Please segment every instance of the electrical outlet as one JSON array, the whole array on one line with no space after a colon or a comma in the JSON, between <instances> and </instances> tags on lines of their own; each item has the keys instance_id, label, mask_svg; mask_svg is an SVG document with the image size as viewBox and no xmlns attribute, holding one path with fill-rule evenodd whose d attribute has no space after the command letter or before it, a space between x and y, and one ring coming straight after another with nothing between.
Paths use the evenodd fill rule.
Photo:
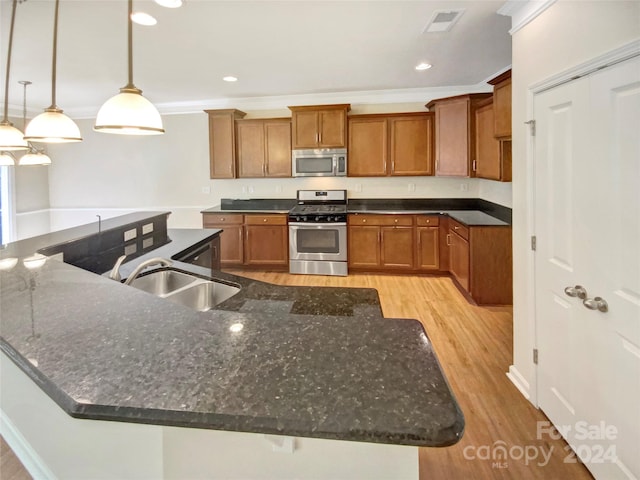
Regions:
<instances>
[{"instance_id":1,"label":"electrical outlet","mask_svg":"<svg viewBox=\"0 0 640 480\"><path fill-rule=\"evenodd\" d=\"M282 193L282 187L281 185L277 185L275 189L276 193Z\"/></svg>"},{"instance_id":2,"label":"electrical outlet","mask_svg":"<svg viewBox=\"0 0 640 480\"><path fill-rule=\"evenodd\" d=\"M203 194L207 194L207 195L211 193L211 188L208 186L203 186L201 189L201 193Z\"/></svg>"},{"instance_id":3,"label":"electrical outlet","mask_svg":"<svg viewBox=\"0 0 640 480\"><path fill-rule=\"evenodd\" d=\"M245 194L247 193L247 188L248 187L244 186L242 188L242 193Z\"/></svg>"},{"instance_id":4,"label":"electrical outlet","mask_svg":"<svg viewBox=\"0 0 640 480\"><path fill-rule=\"evenodd\" d=\"M460 190L465 192L468 191L468 184L466 183L461 183L460 186Z\"/></svg>"},{"instance_id":5,"label":"electrical outlet","mask_svg":"<svg viewBox=\"0 0 640 480\"><path fill-rule=\"evenodd\" d=\"M409 183L408 186L408 192L415 192L415 189L416 187L414 183Z\"/></svg>"},{"instance_id":6,"label":"electrical outlet","mask_svg":"<svg viewBox=\"0 0 640 480\"><path fill-rule=\"evenodd\" d=\"M358 183L357 183L355 187L356 192L362 192L362 184Z\"/></svg>"},{"instance_id":7,"label":"electrical outlet","mask_svg":"<svg viewBox=\"0 0 640 480\"><path fill-rule=\"evenodd\" d=\"M249 186L248 188L248 192L251 194L255 193L254 192L254 188L253 186Z\"/></svg>"}]
</instances>

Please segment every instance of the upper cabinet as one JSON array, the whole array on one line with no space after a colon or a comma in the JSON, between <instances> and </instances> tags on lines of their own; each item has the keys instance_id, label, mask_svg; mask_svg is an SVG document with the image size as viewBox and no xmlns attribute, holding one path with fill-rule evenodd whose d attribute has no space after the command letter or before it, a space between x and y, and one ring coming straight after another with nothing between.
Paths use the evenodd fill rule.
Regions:
<instances>
[{"instance_id":1,"label":"upper cabinet","mask_svg":"<svg viewBox=\"0 0 640 480\"><path fill-rule=\"evenodd\" d=\"M489 99L475 111L476 122L475 137L475 155L473 166L476 177L501 181L511 181L511 141L505 141L497 139L494 134L495 116L495 106L493 99Z\"/></svg>"},{"instance_id":2,"label":"upper cabinet","mask_svg":"<svg viewBox=\"0 0 640 480\"><path fill-rule=\"evenodd\" d=\"M488 83L494 86L493 104L494 110L494 134L496 138L503 139L510 139L512 135L512 127L511 123L512 117L511 70L509 70L489 81Z\"/></svg>"},{"instance_id":3,"label":"upper cabinet","mask_svg":"<svg viewBox=\"0 0 640 480\"><path fill-rule=\"evenodd\" d=\"M433 148L434 114L427 112L422 113L355 115L349 117L349 136L348 149L349 155L348 176L412 176L433 175Z\"/></svg>"},{"instance_id":4,"label":"upper cabinet","mask_svg":"<svg viewBox=\"0 0 640 480\"><path fill-rule=\"evenodd\" d=\"M350 104L341 104L337 105L301 106L289 107L292 112L292 149L337 148L345 148L347 141L347 113L350 109Z\"/></svg>"},{"instance_id":5,"label":"upper cabinet","mask_svg":"<svg viewBox=\"0 0 640 480\"><path fill-rule=\"evenodd\" d=\"M222 110L204 110L208 114L209 122L210 167L210 178L215 179L229 179L236 178L236 153L235 149L236 143L235 139L236 135L235 122L237 119L241 119L246 115L244 112L234 109L226 109Z\"/></svg>"},{"instance_id":6,"label":"upper cabinet","mask_svg":"<svg viewBox=\"0 0 640 480\"><path fill-rule=\"evenodd\" d=\"M291 177L291 121L287 118L282 119L258 119L236 120L236 127L238 177L243 178L270 177Z\"/></svg>"},{"instance_id":7,"label":"upper cabinet","mask_svg":"<svg viewBox=\"0 0 640 480\"><path fill-rule=\"evenodd\" d=\"M475 111L478 107L478 103L492 95L490 94L469 94L434 100L425 106L435 112L435 174L441 176L460 176L467 177L471 175L471 161L475 151Z\"/></svg>"}]
</instances>

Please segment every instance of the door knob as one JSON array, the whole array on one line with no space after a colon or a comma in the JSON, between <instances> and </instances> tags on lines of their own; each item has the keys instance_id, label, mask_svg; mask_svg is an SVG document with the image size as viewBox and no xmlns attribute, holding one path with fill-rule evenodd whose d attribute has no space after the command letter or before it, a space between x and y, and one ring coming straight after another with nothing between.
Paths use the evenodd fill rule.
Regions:
<instances>
[{"instance_id":1,"label":"door knob","mask_svg":"<svg viewBox=\"0 0 640 480\"><path fill-rule=\"evenodd\" d=\"M565 294L571 297L577 297L583 300L587 298L587 293L585 289L581 285L577 285L574 287L566 287L564 290Z\"/></svg>"},{"instance_id":2,"label":"door knob","mask_svg":"<svg viewBox=\"0 0 640 480\"><path fill-rule=\"evenodd\" d=\"M597 310L604 313L608 311L608 304L602 297L596 297L592 299L588 298L583 300L583 305L587 308L591 310Z\"/></svg>"}]
</instances>

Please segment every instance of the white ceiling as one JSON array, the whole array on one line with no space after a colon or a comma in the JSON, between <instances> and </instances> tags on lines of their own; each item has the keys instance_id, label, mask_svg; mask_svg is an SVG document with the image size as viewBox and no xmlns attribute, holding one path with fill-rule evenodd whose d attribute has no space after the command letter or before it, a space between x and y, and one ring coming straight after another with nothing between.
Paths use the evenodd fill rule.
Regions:
<instances>
[{"instance_id":1,"label":"white ceiling","mask_svg":"<svg viewBox=\"0 0 640 480\"><path fill-rule=\"evenodd\" d=\"M134 0L134 10L143 10L157 17L158 25L151 27L134 26L134 82L155 105L237 98L475 85L511 64L510 18L496 14L505 1L429 1L383 1L329 0L249 1L186 0L180 9L164 8L149 0ZM96 112L100 105L126 83L127 2L123 0L60 0L58 47L57 104L68 113ZM27 92L28 111L37 113L50 104L51 53L54 0L28 0L17 7L10 85L9 104L22 111L22 87L17 80L33 81ZM449 33L422 33L435 10L464 9L465 13ZM11 0L0 0L0 38L2 54L2 83L4 87ZM414 65L423 61L433 64L433 68L423 72L414 71ZM221 80L227 74L240 78L238 82L228 83Z\"/></svg>"}]
</instances>

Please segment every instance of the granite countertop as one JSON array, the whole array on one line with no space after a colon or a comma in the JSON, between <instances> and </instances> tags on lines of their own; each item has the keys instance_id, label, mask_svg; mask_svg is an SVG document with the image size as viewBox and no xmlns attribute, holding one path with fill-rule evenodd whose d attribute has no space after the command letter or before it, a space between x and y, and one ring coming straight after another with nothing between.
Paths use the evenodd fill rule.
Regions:
<instances>
[{"instance_id":1,"label":"granite countertop","mask_svg":"<svg viewBox=\"0 0 640 480\"><path fill-rule=\"evenodd\" d=\"M72 416L82 418L420 446L447 446L460 440L464 427L464 418L443 375L429 339L421 324L414 320L382 318L377 292L370 289L310 288L277 286L215 271L212 277L241 286L240 293L208 312L199 312L51 258L39 268L27 269L20 261L9 269L0 270L0 300L2 304L0 348L61 407ZM122 266L125 274L148 256L176 257L188 242L204 242L218 234L219 230L168 230L172 241ZM205 275L208 269L176 262L175 267ZM0 251L0 258L21 250L19 244Z\"/></svg>"},{"instance_id":2,"label":"granite countertop","mask_svg":"<svg viewBox=\"0 0 640 480\"><path fill-rule=\"evenodd\" d=\"M494 203L479 199L349 199L347 207L347 213L355 214L359 213L378 214L435 214L446 215L468 226L511 226L511 209ZM221 204L202 211L201 213L286 213L296 204L296 199L250 199L246 200L234 199L223 199Z\"/></svg>"}]
</instances>

